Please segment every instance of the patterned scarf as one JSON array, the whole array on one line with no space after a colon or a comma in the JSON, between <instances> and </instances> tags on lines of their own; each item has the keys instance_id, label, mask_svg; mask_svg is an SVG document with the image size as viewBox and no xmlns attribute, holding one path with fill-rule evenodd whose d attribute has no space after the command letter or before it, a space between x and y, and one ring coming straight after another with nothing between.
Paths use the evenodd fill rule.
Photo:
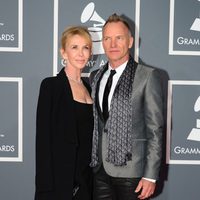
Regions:
<instances>
[{"instance_id":1,"label":"patterned scarf","mask_svg":"<svg viewBox=\"0 0 200 200\"><path fill-rule=\"evenodd\" d=\"M108 141L107 146L107 152L106 161L111 163L117 166L121 166L126 165L126 162L132 159L132 108L131 97L133 85L134 78L136 69L136 65L133 59L130 58L126 67L119 79L117 84L111 101L111 105L108 119L105 125L105 127L108 131L106 136ZM99 136L98 129L98 112L94 104L94 122L93 141L92 156L92 160L90 166L93 167L97 166L99 162L98 157L98 140ZM105 66L100 69L94 78L92 86L93 89L92 94L93 99L94 97L94 102L96 101L95 98L99 98L95 96L97 83L105 70L107 66Z\"/></svg>"}]
</instances>

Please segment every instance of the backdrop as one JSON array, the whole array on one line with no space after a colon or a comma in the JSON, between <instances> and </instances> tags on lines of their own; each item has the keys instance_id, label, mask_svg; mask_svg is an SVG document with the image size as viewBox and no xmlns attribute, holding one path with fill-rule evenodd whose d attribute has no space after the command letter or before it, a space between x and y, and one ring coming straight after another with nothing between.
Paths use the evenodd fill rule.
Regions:
<instances>
[{"instance_id":1,"label":"backdrop","mask_svg":"<svg viewBox=\"0 0 200 200\"><path fill-rule=\"evenodd\" d=\"M135 38L135 42L131 52L137 62L143 63L160 69L163 79L163 88L165 95L165 107L166 129L163 140L163 158L160 181L155 196L151 199L160 200L190 199L194 200L199 199L200 161L200 70L200 0L194 0L122 0L97 0L91 1L71 0L25 0L0 0L0 15L0 200L33 200L35 187L35 125L36 107L40 84L43 78L56 75L63 66L63 62L59 54L59 40L62 32L67 26L80 24L88 27L93 39L93 56L82 74L87 78L91 71L106 63L106 59L101 43L102 27L108 16L115 12L125 17L131 24L133 34Z\"/></svg>"}]
</instances>

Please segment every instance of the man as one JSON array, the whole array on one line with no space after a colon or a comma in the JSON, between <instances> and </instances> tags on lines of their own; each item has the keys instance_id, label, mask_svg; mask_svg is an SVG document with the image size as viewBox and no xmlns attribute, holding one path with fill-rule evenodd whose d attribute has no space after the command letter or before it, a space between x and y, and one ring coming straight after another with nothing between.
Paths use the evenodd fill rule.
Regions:
<instances>
[{"instance_id":1,"label":"man","mask_svg":"<svg viewBox=\"0 0 200 200\"><path fill-rule=\"evenodd\" d=\"M131 35L129 24L120 16L113 14L107 20L103 28L103 45L108 61L106 65L99 69L93 78L92 85L92 95L94 99L94 126L93 145L91 166L94 167L94 199L113 200L126 200L145 199L149 197L154 193L156 182L158 177L161 159L161 148L163 121L163 113L162 92L159 72L155 69L136 63L130 55L129 50L133 44L133 38ZM111 86L110 90L107 85Z\"/></svg>"}]
</instances>

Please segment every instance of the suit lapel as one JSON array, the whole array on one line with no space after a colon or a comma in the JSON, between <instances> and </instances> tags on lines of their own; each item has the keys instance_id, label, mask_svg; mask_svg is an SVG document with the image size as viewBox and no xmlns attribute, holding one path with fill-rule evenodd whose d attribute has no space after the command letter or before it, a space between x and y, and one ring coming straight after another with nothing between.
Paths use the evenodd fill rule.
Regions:
<instances>
[{"instance_id":1,"label":"suit lapel","mask_svg":"<svg viewBox=\"0 0 200 200\"><path fill-rule=\"evenodd\" d=\"M99 89L101 80L103 76L103 75L108 68L108 62L103 68L98 71L94 79L95 79L94 82L95 80L93 88L94 92L95 92L93 97L94 99L95 105L97 106L95 106L97 110L98 114L102 120L103 118L103 114L100 106L99 97Z\"/></svg>"}]
</instances>

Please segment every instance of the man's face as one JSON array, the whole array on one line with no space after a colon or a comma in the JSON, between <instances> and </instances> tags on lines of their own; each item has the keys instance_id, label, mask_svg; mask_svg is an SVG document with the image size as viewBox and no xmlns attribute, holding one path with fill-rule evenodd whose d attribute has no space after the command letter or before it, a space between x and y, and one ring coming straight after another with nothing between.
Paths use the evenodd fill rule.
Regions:
<instances>
[{"instance_id":1,"label":"man's face","mask_svg":"<svg viewBox=\"0 0 200 200\"><path fill-rule=\"evenodd\" d=\"M121 22L110 22L112 23L107 23L103 31L103 45L106 56L107 56L112 67L115 68L122 64L129 59L129 48L131 48L133 43L133 38L130 34L128 28Z\"/></svg>"}]
</instances>

